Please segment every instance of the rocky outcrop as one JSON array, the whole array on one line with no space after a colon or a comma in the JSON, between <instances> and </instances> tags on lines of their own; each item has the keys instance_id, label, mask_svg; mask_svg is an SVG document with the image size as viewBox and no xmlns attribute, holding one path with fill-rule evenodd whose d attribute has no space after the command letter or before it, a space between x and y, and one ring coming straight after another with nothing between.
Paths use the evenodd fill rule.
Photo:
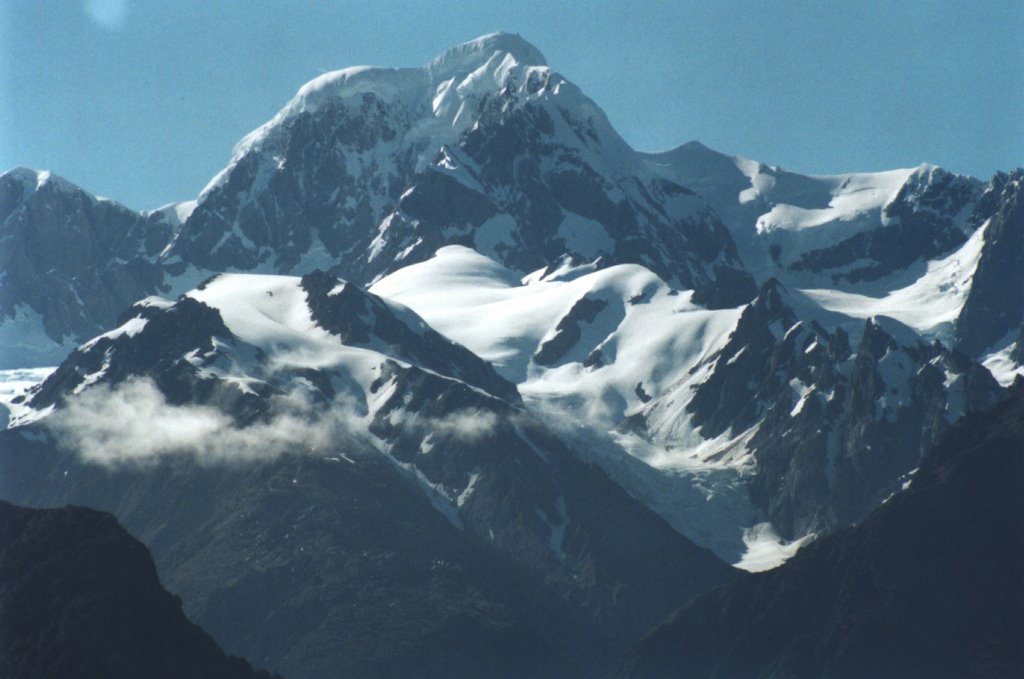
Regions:
<instances>
[{"instance_id":1,"label":"rocky outcrop","mask_svg":"<svg viewBox=\"0 0 1024 679\"><path fill-rule=\"evenodd\" d=\"M749 575L689 604L633 647L620 670L621 677L736 677L781 676L801 677L906 676L957 677L977 675L1008 677L1024 673L1024 652L1019 641L1024 632L1024 505L1019 489L1024 480L1024 393L1020 390L989 413L974 414L949 431L935 449L928 453L911 482L859 525L815 542L777 570Z\"/></svg>"},{"instance_id":2,"label":"rocky outcrop","mask_svg":"<svg viewBox=\"0 0 1024 679\"><path fill-rule=\"evenodd\" d=\"M814 532L829 532L858 521L899 488L950 424L969 412L991 406L1001 395L1000 387L985 367L937 343L925 344L916 333L891 318L869 318L852 339L841 326L830 332L816 322L800 320L793 308L798 301L777 281L769 281L744 311L724 348L693 369L708 374L695 385L686 408L704 438L747 436L745 446L755 466L749 484L751 498L785 537L795 538ZM660 410L680 396L674 391L644 406L644 419L658 419Z\"/></svg>"},{"instance_id":3,"label":"rocky outcrop","mask_svg":"<svg viewBox=\"0 0 1024 679\"><path fill-rule=\"evenodd\" d=\"M957 342L960 349L970 355L978 355L1007 336L1018 331L1024 321L1024 197L1024 170L1018 170L1008 175L998 174L985 196L985 203L993 211L988 219L981 254L973 279L970 292L957 320Z\"/></svg>"},{"instance_id":4,"label":"rocky outcrop","mask_svg":"<svg viewBox=\"0 0 1024 679\"><path fill-rule=\"evenodd\" d=\"M98 199L66 181L49 173L19 168L0 176L0 319L3 324L25 323L38 324L33 342L44 346L30 347L14 343L2 351L1 367L23 367L62 353L57 349L48 351L47 341L64 346L63 354L79 342L111 326L124 309L137 299L160 291L168 269L157 261L171 234L171 227L157 218L147 218L110 200Z\"/></svg>"}]
</instances>

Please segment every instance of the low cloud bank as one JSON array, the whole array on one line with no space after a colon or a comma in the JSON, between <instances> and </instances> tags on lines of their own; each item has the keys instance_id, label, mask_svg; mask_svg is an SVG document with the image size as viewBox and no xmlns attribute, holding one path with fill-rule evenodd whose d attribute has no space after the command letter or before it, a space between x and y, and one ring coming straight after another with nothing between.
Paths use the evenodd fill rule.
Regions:
<instances>
[{"instance_id":1,"label":"low cloud bank","mask_svg":"<svg viewBox=\"0 0 1024 679\"><path fill-rule=\"evenodd\" d=\"M215 407L195 404L171 405L150 378L134 378L116 386L97 385L74 397L43 421L62 448L76 453L83 461L108 466L153 464L169 456L190 457L202 464L226 464L270 460L285 454L329 455L341 448L386 449L369 431L368 418L359 415L354 403L339 399L329 404L315 403L302 391L271 398L269 419L240 428L230 416ZM444 418L422 418L410 413L395 414L400 428L413 430L415 436L452 439L472 445L482 442L507 420L489 412L466 409Z\"/></svg>"},{"instance_id":2,"label":"low cloud bank","mask_svg":"<svg viewBox=\"0 0 1024 679\"><path fill-rule=\"evenodd\" d=\"M348 404L338 403L330 407L315 407L299 393L273 399L271 420L239 428L228 415L211 406L170 404L150 379L132 379L114 388L96 386L69 401L67 405L47 418L47 425L62 447L77 452L84 461L107 465L152 463L171 455L190 456L202 463L214 464L272 459L286 453L325 453L366 428Z\"/></svg>"}]
</instances>

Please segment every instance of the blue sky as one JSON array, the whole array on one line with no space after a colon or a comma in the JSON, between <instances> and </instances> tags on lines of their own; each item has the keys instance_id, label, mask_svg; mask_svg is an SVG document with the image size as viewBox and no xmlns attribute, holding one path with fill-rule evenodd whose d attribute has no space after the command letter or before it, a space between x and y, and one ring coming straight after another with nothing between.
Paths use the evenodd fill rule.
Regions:
<instances>
[{"instance_id":1,"label":"blue sky","mask_svg":"<svg viewBox=\"0 0 1024 679\"><path fill-rule=\"evenodd\" d=\"M0 0L0 172L20 164L51 171L139 210L193 197L229 159L234 142L274 114L303 83L322 72L357 64L417 67L454 44L497 30L519 33L543 52L549 63L600 104L625 139L640 150L665 150L694 139L718 149L808 173L878 170L929 162L982 178L1024 164L1024 0L845 1L721 0L702 2L500 2L437 0L425 2L274 0Z\"/></svg>"}]
</instances>

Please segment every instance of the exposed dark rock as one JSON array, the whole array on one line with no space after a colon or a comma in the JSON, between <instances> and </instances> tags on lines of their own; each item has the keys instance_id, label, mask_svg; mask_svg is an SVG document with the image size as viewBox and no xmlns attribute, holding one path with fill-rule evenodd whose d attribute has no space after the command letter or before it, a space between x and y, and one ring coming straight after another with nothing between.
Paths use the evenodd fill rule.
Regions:
<instances>
[{"instance_id":1,"label":"exposed dark rock","mask_svg":"<svg viewBox=\"0 0 1024 679\"><path fill-rule=\"evenodd\" d=\"M1011 355L1011 359L1019 365L1024 365L1024 323L1022 323L1021 327L1016 337L1015 343L1015 347Z\"/></svg>"},{"instance_id":2,"label":"exposed dark rock","mask_svg":"<svg viewBox=\"0 0 1024 679\"><path fill-rule=\"evenodd\" d=\"M172 403L181 403L202 398L206 401L213 400L213 391L233 399L243 397L234 389L223 390L217 382L200 376L196 365L216 352L214 338L226 341L233 340L218 311L189 297L183 297L166 309L138 303L129 310L122 319L135 318L146 323L141 330L133 334L125 332L112 337L103 336L76 349L41 386L30 395L30 403L37 410L58 403L87 382L101 379L107 386L114 386L131 377L146 376L154 378Z\"/></svg>"},{"instance_id":3,"label":"exposed dark rock","mask_svg":"<svg viewBox=\"0 0 1024 679\"><path fill-rule=\"evenodd\" d=\"M412 113L371 91L353 99L329 103L315 113L298 114L283 122L284 134L272 139L256 153L245 154L228 169L224 181L203 196L180 234L174 251L197 266L207 270L250 269L260 263L270 263L279 273L305 273L294 270L317 238L334 260L346 252L362 252L368 245L378 224L406 186L419 148L398 148L378 159L347 161L379 144L391 149L400 125L408 125ZM390 174L377 163L387 160L398 174Z\"/></svg>"},{"instance_id":4,"label":"exposed dark rock","mask_svg":"<svg viewBox=\"0 0 1024 679\"><path fill-rule=\"evenodd\" d=\"M271 678L266 672L256 672L245 660L226 656L210 637L183 615L180 599L161 588L154 564L145 546L127 534L112 516L87 508L31 509L0 502L0 675L12 679L62 679L66 677L108 679L147 677L174 679L182 677L220 679Z\"/></svg>"},{"instance_id":5,"label":"exposed dark rock","mask_svg":"<svg viewBox=\"0 0 1024 679\"><path fill-rule=\"evenodd\" d=\"M895 495L861 524L813 543L777 570L750 575L694 601L634 646L620 671L622 677L959 677L970 676L1015 677L1024 674L1024 514L1024 454L1024 393L1020 390L990 413L972 415L950 431L925 459L908 489Z\"/></svg>"},{"instance_id":6,"label":"exposed dark rock","mask_svg":"<svg viewBox=\"0 0 1024 679\"><path fill-rule=\"evenodd\" d=\"M581 323L593 323L599 313L608 306L607 300L599 299L594 299L584 296L575 302L569 311L559 321L556 327L554 336L542 343L533 357L535 363L548 366L555 364L581 339Z\"/></svg>"},{"instance_id":7,"label":"exposed dark rock","mask_svg":"<svg viewBox=\"0 0 1024 679\"><path fill-rule=\"evenodd\" d=\"M793 354L792 339L787 332L799 323L791 308L784 302L785 288L773 278L763 285L757 297L744 311L728 343L715 358L718 367L697 390L688 407L706 438L718 436L731 428L738 433L753 425L763 414L763 390L777 391L780 386L775 367L779 360L774 354L780 352L779 341L783 341L783 351ZM787 345L784 337L790 337Z\"/></svg>"},{"instance_id":8,"label":"exposed dark rock","mask_svg":"<svg viewBox=\"0 0 1024 679\"><path fill-rule=\"evenodd\" d=\"M8 322L27 308L40 315L46 334L53 342L75 344L108 328L122 311L135 300L160 290L166 271L155 260L171 235L169 226L143 216L109 200L97 199L59 177L20 168L0 176L0 269L4 274L0 283L0 321ZM19 347L5 347L0 367L22 367L26 364L7 365L6 361L30 360ZM41 346L36 360L46 356Z\"/></svg>"},{"instance_id":9,"label":"exposed dark rock","mask_svg":"<svg viewBox=\"0 0 1024 679\"><path fill-rule=\"evenodd\" d=\"M984 243L969 295L956 323L958 347L969 355L976 356L1010 333L1016 332L1024 322L1024 197L1024 170L1018 170L1007 176L997 176L985 197L987 205L995 205L984 236Z\"/></svg>"},{"instance_id":10,"label":"exposed dark rock","mask_svg":"<svg viewBox=\"0 0 1024 679\"><path fill-rule=\"evenodd\" d=\"M860 520L897 488L951 423L966 413L989 406L1000 397L1000 388L987 370L970 359L937 343L926 346L911 329L885 317L866 321L856 353L851 351L848 337L840 329L831 334L817 324L798 320L784 287L770 280L742 315L726 346L708 361L712 371L696 389L688 406L704 437L714 437L730 431L734 437L756 426L748 444L757 469L750 481L751 498L785 537L796 538L811 532L831 531Z\"/></svg>"},{"instance_id":11,"label":"exposed dark rock","mask_svg":"<svg viewBox=\"0 0 1024 679\"><path fill-rule=\"evenodd\" d=\"M392 302L385 302L375 295L320 271L303 276L301 284L307 294L306 301L317 324L340 338L344 344L369 347L379 351L384 351L394 358L411 362L439 373L453 376L510 402L520 402L516 386L498 375L494 368L464 347L449 340L432 329L414 312ZM378 344L370 344L371 335Z\"/></svg>"}]
</instances>

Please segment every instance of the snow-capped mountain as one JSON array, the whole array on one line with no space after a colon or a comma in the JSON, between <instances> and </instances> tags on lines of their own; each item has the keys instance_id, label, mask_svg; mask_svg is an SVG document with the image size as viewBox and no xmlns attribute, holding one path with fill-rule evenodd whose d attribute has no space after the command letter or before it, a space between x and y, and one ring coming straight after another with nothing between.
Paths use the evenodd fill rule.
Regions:
<instances>
[{"instance_id":1,"label":"snow-capped mountain","mask_svg":"<svg viewBox=\"0 0 1024 679\"><path fill-rule=\"evenodd\" d=\"M4 329L9 346L32 342L46 357L61 352L39 337L84 339L114 325L113 317L133 299L178 294L218 271L309 274L320 266L405 305L496 368L551 425L570 419L582 426L562 436L588 438L584 449L686 534L735 557L742 552L741 532L765 512L788 535L857 518L834 508L818 508L809 496L839 497L829 483L791 499L816 506L804 520L784 519L769 496L747 493L747 474L773 484L757 451L779 436L770 413L792 412L777 425L802 417L797 405L824 398L838 409L869 330L899 327L897 345L910 352L900 375L876 378L903 393L893 402L947 422L994 399L994 389L971 360L983 361L1005 385L1019 372L1020 286L1000 286L1022 270L1019 174L997 176L989 185L930 166L882 173L811 177L718 153L693 142L661 155L630 150L594 103L548 66L538 51L516 35L495 34L455 47L420 69L352 68L323 75L305 86L274 118L239 142L232 161L195 200L139 215L44 173L18 170L4 176ZM146 300L126 317L128 325L84 346L31 402L11 403L17 425L53 406L57 395L105 376L117 383L120 360L104 353L122 337L175 345L184 323L221 323L204 309L200 290L177 302ZM202 371L175 354L181 390L214 374L249 391L217 389L231 399L258 401L294 389L244 352L269 352L255 339L240 356L221 355ZM358 314L341 302L376 311L391 307L348 284L309 308L322 329ZM392 336L401 356L435 373L440 340L410 331ZM906 393L918 372L942 364L943 386L929 396ZM873 503L914 467L909 459L884 471L867 493ZM828 429L833 442L810 455L833 472L837 444L850 424ZM235 294L264 285L258 276L217 281ZM294 298L305 285L334 286L333 278L319 274L276 294ZM799 328L801 349L777 375L778 352L792 352L793 329ZM33 239L70 233L75 253ZM702 495L725 502L730 530L721 527L722 508L695 500ZM276 305L269 288L263 300L244 293L253 309ZM895 416L870 407L866 426ZM779 293L787 298L768 318L763 311ZM317 400L336 398L338 386L316 392ZM372 332L342 328L347 342ZM20 365L40 358L7 350ZM961 395L962 375L970 375L971 388Z\"/></svg>"},{"instance_id":2,"label":"snow-capped mountain","mask_svg":"<svg viewBox=\"0 0 1024 679\"><path fill-rule=\"evenodd\" d=\"M988 217L984 205L977 206L985 185L976 179L951 174L939 167L924 165L912 169L829 176L806 176L758 162L716 152L694 141L669 152L644 156L652 169L700 193L723 219L738 246L743 262L762 283L772 276L788 284L805 283L848 290L872 289L868 284L882 280L954 250L966 240L970 232Z\"/></svg>"},{"instance_id":3,"label":"snow-capped mountain","mask_svg":"<svg viewBox=\"0 0 1024 679\"><path fill-rule=\"evenodd\" d=\"M400 371L395 360L407 364L402 368L452 377L479 391L514 404L519 400L515 386L501 379L489 364L430 329L408 309L389 303L319 271L302 278L224 273L174 301L150 296L129 309L121 326L97 337L75 350L26 405L36 410L47 408L66 393L78 393L98 381L114 386L134 376L147 375L166 381L168 395L174 402L206 402L215 391L262 403L264 397L283 394L306 384L312 399L327 402L346 389L361 402L359 412L368 413L370 384ZM335 382L308 382L313 371L332 374ZM240 417L243 424L251 413Z\"/></svg>"},{"instance_id":4,"label":"snow-capped mountain","mask_svg":"<svg viewBox=\"0 0 1024 679\"><path fill-rule=\"evenodd\" d=\"M743 529L753 529L762 515L790 540L855 522L897 489L948 425L972 409L986 408L999 398L1000 386L985 368L960 353L924 339L912 329L884 315L861 320L827 312L802 293L770 280L752 303L738 309L705 310L640 266L622 265L598 271L577 270L519 281L512 272L471 250L449 246L427 262L402 269L373 285L373 291L409 305L435 326L489 360L507 378L518 383L526 402L570 439L585 438L578 446L686 535L736 561L744 550ZM631 455L644 462L640 469L622 462Z\"/></svg>"},{"instance_id":5,"label":"snow-capped mountain","mask_svg":"<svg viewBox=\"0 0 1024 679\"><path fill-rule=\"evenodd\" d=\"M166 272L157 257L170 238L170 226L159 219L145 217L112 201L97 198L52 173L17 168L0 176L0 369L55 364L83 339L109 328L124 308L143 296L157 292Z\"/></svg>"},{"instance_id":6,"label":"snow-capped mountain","mask_svg":"<svg viewBox=\"0 0 1024 679\"><path fill-rule=\"evenodd\" d=\"M151 512L179 503L138 470L194 464L181 474L203 476L208 465L276 469L306 458L315 467L339 465L355 474L383 475L375 502L420 503L435 517L420 529L498 557L525 577L527 590L557 588L559 605L583 612L585 628L608 644L605 655L642 632L677 605L729 577L727 566L690 542L574 453L523 406L515 385L499 376L491 365L434 331L412 311L319 271L301 277L225 273L172 301L151 297L132 307L119 327L82 345L22 404L25 414L7 434L5 450L38 444L33 456L72 470L73 483L51 486L45 473L15 454L5 459L6 495L32 503L98 502L144 532L153 530ZM286 654L262 658L254 637L224 645L279 670L311 677L312 667ZM155 551L167 569L183 558L203 573L217 567L187 546L173 545L172 553ZM577 648L566 655L570 675L609 660ZM187 602L205 625L204 607L215 606L208 592L195 592ZM671 557L666 560L621 560L621 553L651 548ZM206 482L197 482L188 502L203 504L217 499L205 494ZM81 454L79 463L62 460L54 446ZM570 623L562 621L556 632L564 643L571 643ZM533 592L515 615L550 595ZM369 530L379 517L351 517ZM229 505L214 513L226 521L237 508ZM144 501L137 500L138 483L149 488ZM128 471L113 476L95 465ZM276 518L260 514L251 520L273 523ZM330 668L353 668L337 659ZM535 620L527 628L542 633ZM342 492L337 484L324 492Z\"/></svg>"},{"instance_id":7,"label":"snow-capped mountain","mask_svg":"<svg viewBox=\"0 0 1024 679\"><path fill-rule=\"evenodd\" d=\"M456 47L420 69L353 68L326 74L307 84L273 119L241 141L229 166L209 184L167 253L210 270L267 268L283 272L326 265L354 282L366 283L408 264L423 260L447 243L471 246L524 274L568 256L581 262L642 263L675 285L696 290L699 299L715 307L747 301L754 291L726 230L704 201L685 188L656 174L617 134L599 108L576 87L546 65L543 55L516 35L495 34Z\"/></svg>"},{"instance_id":8,"label":"snow-capped mountain","mask_svg":"<svg viewBox=\"0 0 1024 679\"><path fill-rule=\"evenodd\" d=\"M456 666L471 674L587 675L685 598L730 577L722 561L751 571L775 567L814 537L860 521L911 481L939 437L961 417L995 404L1024 370L1024 224L1021 169L984 182L928 165L879 173L807 176L689 144L661 154L637 153L619 137L599 108L518 35L492 34L454 48L421 68L356 67L325 74L302 87L275 117L240 141L230 162L195 199L139 214L47 173L18 169L0 177L0 368L61 364L45 381L19 397L4 396L12 429L0 434L1 496L42 504L75 501L111 509L147 542L196 615L227 649L295 677L338 672L446 675ZM434 634L457 640L465 624L487 650L420 668L415 662ZM413 583L401 599L437 626L405 625L380 594ZM401 653L361 646L359 624L390 631ZM243 611L255 597L266 620L239 629L218 610ZM359 591L357 605L338 594L321 605L318 582ZM394 560L378 590L355 576ZM539 648L538 665L498 649ZM333 638L327 666L306 651ZM302 618L294 639L267 640ZM347 567L339 573L324 554L338 554ZM299 554L284 540L304 536Z\"/></svg>"},{"instance_id":9,"label":"snow-capped mountain","mask_svg":"<svg viewBox=\"0 0 1024 679\"><path fill-rule=\"evenodd\" d=\"M801 289L823 308L858 320L886 314L908 325L928 340L940 340L996 367L1002 382L1011 382L1015 368L1004 359L1014 350L1024 303L1016 294L1020 264L1020 171L996 175L988 184L929 165L904 170L828 176L807 176L712 150L694 141L666 153L644 155L649 165L664 175L698 192L721 217L735 240L742 261L760 285L773 278L791 289ZM972 319L976 307L987 309Z\"/></svg>"},{"instance_id":10,"label":"snow-capped mountain","mask_svg":"<svg viewBox=\"0 0 1024 679\"><path fill-rule=\"evenodd\" d=\"M694 375L645 408L637 416L655 437L670 437L679 420L687 420L707 438L742 439L754 466L749 488L754 505L765 513L779 533L790 538L833 530L857 521L900 488L948 426L972 410L990 408L1001 396L1001 387L983 366L937 343L928 343L899 322L884 316L869 318L853 338L840 328L831 333L814 321L800 320L783 286L771 280L743 313L723 348L694 369Z\"/></svg>"},{"instance_id":11,"label":"snow-capped mountain","mask_svg":"<svg viewBox=\"0 0 1024 679\"><path fill-rule=\"evenodd\" d=\"M111 323L119 308L150 293L182 292L210 274L222 271L303 274L320 267L363 285L401 266L430 257L440 245L459 244L474 247L524 274L567 258L578 262L641 263L675 285L694 290L698 301L709 306L731 306L751 299L756 290L720 220L699 196L655 172L619 137L595 103L547 65L540 52L517 36L495 33L452 49L422 68L399 69L358 67L326 74L306 84L274 118L239 142L230 164L193 200L140 215L108 201L97 201L69 183L23 169L10 173L0 194L1 233L16 235L0 252L11 280L0 283L4 298L2 336L5 346L40 345L39 355L25 354L25 360L52 361L68 348L48 350L44 335L56 343L82 341ZM89 236L82 249L86 256L39 241L40 235L59 231ZM113 301L98 300L82 269L111 278ZM54 290L43 299L36 279L52 270L60 274L46 284ZM53 196L58 185L69 198Z\"/></svg>"}]
</instances>

